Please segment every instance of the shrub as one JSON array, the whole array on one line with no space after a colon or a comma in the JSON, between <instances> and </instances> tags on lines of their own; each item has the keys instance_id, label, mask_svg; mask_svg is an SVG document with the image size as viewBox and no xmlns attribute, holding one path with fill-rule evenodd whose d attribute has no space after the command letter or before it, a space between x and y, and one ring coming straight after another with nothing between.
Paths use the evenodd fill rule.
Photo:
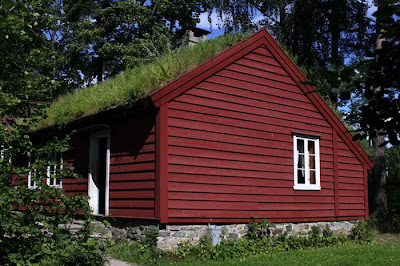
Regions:
<instances>
[{"instance_id":1,"label":"shrub","mask_svg":"<svg viewBox=\"0 0 400 266\"><path fill-rule=\"evenodd\" d=\"M368 243L373 241L374 237L371 224L366 221L360 221L358 224L353 227L350 233L349 238L354 241L360 243Z\"/></svg>"},{"instance_id":2,"label":"shrub","mask_svg":"<svg viewBox=\"0 0 400 266\"><path fill-rule=\"evenodd\" d=\"M256 222L256 221L253 217L248 225L248 230L246 236L247 238L255 240L260 239L267 237L269 237L271 233L270 227L272 227L272 225L267 221L269 220L265 219L261 222Z\"/></svg>"},{"instance_id":3,"label":"shrub","mask_svg":"<svg viewBox=\"0 0 400 266\"><path fill-rule=\"evenodd\" d=\"M144 234L146 238L145 237L144 243L148 245L149 247L153 248L153 249L157 247L157 238L159 234L159 233L158 229L152 228L148 229L142 234Z\"/></svg>"},{"instance_id":4,"label":"shrub","mask_svg":"<svg viewBox=\"0 0 400 266\"><path fill-rule=\"evenodd\" d=\"M117 244L108 248L107 253L113 257L125 261L129 261L138 263L143 264L155 264L162 254L160 250L153 248L147 244L139 241L134 241L124 240Z\"/></svg>"}]
</instances>

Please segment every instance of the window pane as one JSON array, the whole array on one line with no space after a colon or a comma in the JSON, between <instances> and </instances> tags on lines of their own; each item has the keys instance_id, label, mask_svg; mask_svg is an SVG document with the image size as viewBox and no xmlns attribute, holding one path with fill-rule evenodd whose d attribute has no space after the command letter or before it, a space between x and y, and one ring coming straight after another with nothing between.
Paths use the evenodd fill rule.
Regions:
<instances>
[{"instance_id":1,"label":"window pane","mask_svg":"<svg viewBox=\"0 0 400 266\"><path fill-rule=\"evenodd\" d=\"M300 155L299 153L298 158L297 168L305 168L304 165L304 155Z\"/></svg>"},{"instance_id":2,"label":"window pane","mask_svg":"<svg viewBox=\"0 0 400 266\"><path fill-rule=\"evenodd\" d=\"M309 155L309 168L313 170L315 170L315 156L313 155Z\"/></svg>"},{"instance_id":3,"label":"window pane","mask_svg":"<svg viewBox=\"0 0 400 266\"><path fill-rule=\"evenodd\" d=\"M305 184L305 170L303 169L298 169L297 174L298 174L297 179L298 177L298 184Z\"/></svg>"},{"instance_id":4,"label":"window pane","mask_svg":"<svg viewBox=\"0 0 400 266\"><path fill-rule=\"evenodd\" d=\"M315 141L311 140L308 140L308 150L309 154L313 154L314 156L315 152Z\"/></svg>"},{"instance_id":5,"label":"window pane","mask_svg":"<svg viewBox=\"0 0 400 266\"><path fill-rule=\"evenodd\" d=\"M310 184L316 184L315 170L314 172L314 170L310 170Z\"/></svg>"},{"instance_id":6,"label":"window pane","mask_svg":"<svg viewBox=\"0 0 400 266\"><path fill-rule=\"evenodd\" d=\"M304 153L304 140L300 139L297 139L297 149L299 153Z\"/></svg>"}]
</instances>

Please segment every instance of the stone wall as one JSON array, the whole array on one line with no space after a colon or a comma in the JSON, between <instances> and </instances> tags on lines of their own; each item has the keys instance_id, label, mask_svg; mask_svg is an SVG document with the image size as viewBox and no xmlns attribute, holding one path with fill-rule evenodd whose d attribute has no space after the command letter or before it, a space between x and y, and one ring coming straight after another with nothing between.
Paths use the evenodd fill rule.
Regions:
<instances>
[{"instance_id":1,"label":"stone wall","mask_svg":"<svg viewBox=\"0 0 400 266\"><path fill-rule=\"evenodd\" d=\"M167 250L177 248L180 244L189 243L193 244L197 243L202 236L209 236L214 244L219 242L222 231L226 237L237 239L243 237L247 233L248 225L244 224L212 225L171 225L161 226L155 223L133 223L129 222L125 223L117 222L112 224L108 223L106 226L103 222L97 221L93 221L94 231L92 237L102 239L115 239L117 242L124 239L145 241L145 232L148 230L158 230L157 244L160 249ZM359 222L355 220L353 221L321 222L305 223L287 223L273 224L271 231L271 235L279 235L285 233L289 235L300 234L306 234L310 231L312 227L317 226L321 228L328 226L334 234L349 233L353 227ZM83 226L78 220L66 226L66 230L75 231L80 230Z\"/></svg>"},{"instance_id":2,"label":"stone wall","mask_svg":"<svg viewBox=\"0 0 400 266\"><path fill-rule=\"evenodd\" d=\"M207 235L212 239L213 243L218 243L220 234L224 231L228 237L237 239L244 236L247 231L247 224L232 224L228 225L168 225L163 229L159 229L158 246L160 248L166 250L177 248L180 243L197 243L201 236ZM334 234L338 234L342 233L346 234L350 232L354 225L358 223L358 221L340 221L338 222L326 222L304 223L285 223L275 224L271 231L272 235L278 235L284 233L289 235L298 234L306 234L310 231L312 227L317 226L323 228L327 225Z\"/></svg>"}]
</instances>

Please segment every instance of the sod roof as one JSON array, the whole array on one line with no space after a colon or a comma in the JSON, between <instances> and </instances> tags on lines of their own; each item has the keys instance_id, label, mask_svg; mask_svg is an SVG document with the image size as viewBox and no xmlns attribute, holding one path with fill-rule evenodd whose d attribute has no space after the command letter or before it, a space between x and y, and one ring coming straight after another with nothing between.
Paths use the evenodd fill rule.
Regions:
<instances>
[{"instance_id":1,"label":"sod roof","mask_svg":"<svg viewBox=\"0 0 400 266\"><path fill-rule=\"evenodd\" d=\"M58 98L51 104L47 110L48 117L39 123L38 128L43 128L56 125L62 125L77 119L88 116L132 102L136 101L147 96L151 92L198 66L202 63L248 36L248 34L242 34L226 35L210 40L205 41L193 46L182 49L175 50L170 53L160 57L151 63L143 64L139 65L120 74L108 80L87 88L82 88L76 92L63 95Z\"/></svg>"}]
</instances>

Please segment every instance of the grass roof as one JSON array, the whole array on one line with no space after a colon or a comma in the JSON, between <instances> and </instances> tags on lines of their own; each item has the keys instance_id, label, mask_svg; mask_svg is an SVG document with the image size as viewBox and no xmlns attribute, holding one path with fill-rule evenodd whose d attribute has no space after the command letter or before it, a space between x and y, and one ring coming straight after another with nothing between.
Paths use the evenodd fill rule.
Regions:
<instances>
[{"instance_id":1,"label":"grass roof","mask_svg":"<svg viewBox=\"0 0 400 266\"><path fill-rule=\"evenodd\" d=\"M87 88L83 88L74 93L69 93L58 98L51 104L47 110L48 117L39 123L39 128L65 124L71 121L122 105L128 102L137 100L147 96L149 92L159 88L169 82L192 69L248 36L247 34L236 34L222 36L214 39L205 41L193 46L182 49L175 50L170 53L160 57L151 63L143 64L128 70L108 80Z\"/></svg>"}]
</instances>

